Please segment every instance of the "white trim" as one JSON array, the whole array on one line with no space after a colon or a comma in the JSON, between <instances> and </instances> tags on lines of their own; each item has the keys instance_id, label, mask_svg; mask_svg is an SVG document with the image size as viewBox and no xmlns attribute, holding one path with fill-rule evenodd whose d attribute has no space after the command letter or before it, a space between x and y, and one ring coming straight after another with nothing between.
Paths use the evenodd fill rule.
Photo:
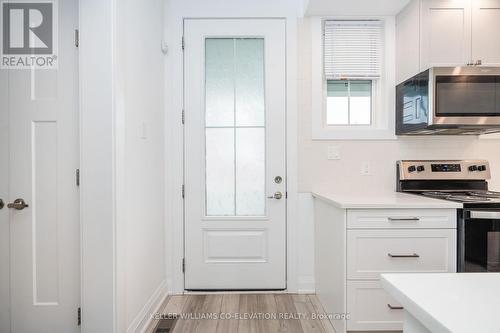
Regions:
<instances>
[{"instance_id":1,"label":"white trim","mask_svg":"<svg viewBox=\"0 0 500 333\"><path fill-rule=\"evenodd\" d=\"M81 291L82 324L81 333L103 331L113 333L117 332L117 315L116 240L116 224L115 115L114 77L115 55L115 8L116 0L89 0L79 2L79 24L82 32L79 53L80 131L80 169L82 173L80 188Z\"/></svg>"},{"instance_id":2,"label":"white trim","mask_svg":"<svg viewBox=\"0 0 500 333\"><path fill-rule=\"evenodd\" d=\"M126 333L145 333L154 319L152 314L158 313L165 300L168 296L167 289L167 281L163 280L153 294L151 296L144 306L131 323L127 329Z\"/></svg>"},{"instance_id":3,"label":"white trim","mask_svg":"<svg viewBox=\"0 0 500 333\"><path fill-rule=\"evenodd\" d=\"M297 239L298 219L297 215L298 191L298 19L294 17L286 18L286 75L287 87L286 94L287 98L286 115L286 139L287 153L286 157L287 179L287 192L288 196L287 201L287 291L291 293L297 292L298 288L297 270L298 258L298 244Z\"/></svg>"},{"instance_id":4,"label":"white trim","mask_svg":"<svg viewBox=\"0 0 500 333\"><path fill-rule=\"evenodd\" d=\"M183 106L183 91L181 82L183 78L183 56L181 46L181 40L183 33L183 17L172 18L169 14L170 9L168 4L165 8L167 18L165 28L165 33L170 50L166 57L165 75L170 78L165 85L166 107L165 127L167 132L166 143L166 156L172 157L166 160L166 197L165 201L166 213L166 243L170 245L167 249L167 280L169 294L184 294L184 276L181 269L181 265L184 254L184 242L183 207L184 203L181 196L181 189L183 181L183 127L181 123L181 113ZM297 17L280 17L286 20L287 66L286 70L287 80L287 189L288 194L287 209L287 292L297 292L297 243L296 239L297 219L296 214L298 181L297 176L298 135L297 120L297 21ZM233 19L239 17L229 17Z\"/></svg>"},{"instance_id":5,"label":"white trim","mask_svg":"<svg viewBox=\"0 0 500 333\"><path fill-rule=\"evenodd\" d=\"M312 111L312 140L395 140L395 100L395 17L311 17L311 51L312 89L311 93L312 99L311 105ZM376 94L374 95L373 122L372 126L326 126L324 119L326 104L326 83L323 72L323 58L322 22L326 19L379 19L384 21L384 45L382 54L383 64L383 77L377 81Z\"/></svg>"}]
</instances>

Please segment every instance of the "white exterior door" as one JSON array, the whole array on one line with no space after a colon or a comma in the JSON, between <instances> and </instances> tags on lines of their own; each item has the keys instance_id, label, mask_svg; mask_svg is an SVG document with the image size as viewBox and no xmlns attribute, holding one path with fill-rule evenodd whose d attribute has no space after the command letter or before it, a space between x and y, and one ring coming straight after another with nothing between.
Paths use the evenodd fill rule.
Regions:
<instances>
[{"instance_id":1,"label":"white exterior door","mask_svg":"<svg viewBox=\"0 0 500 333\"><path fill-rule=\"evenodd\" d=\"M13 203L20 197L28 206L4 207L0 212L0 331L16 333L72 333L79 332L77 311L80 303L80 265L79 202L78 188L75 182L75 171L79 165L78 54L74 42L74 30L78 28L78 0L58 1L59 36L58 69L0 69L1 93L0 126L0 196L6 203Z\"/></svg>"},{"instance_id":2,"label":"white exterior door","mask_svg":"<svg viewBox=\"0 0 500 333\"><path fill-rule=\"evenodd\" d=\"M184 21L185 111L185 290L257 290L286 288L286 225L285 128L286 89L285 76L285 21L278 19L190 19Z\"/></svg>"}]
</instances>

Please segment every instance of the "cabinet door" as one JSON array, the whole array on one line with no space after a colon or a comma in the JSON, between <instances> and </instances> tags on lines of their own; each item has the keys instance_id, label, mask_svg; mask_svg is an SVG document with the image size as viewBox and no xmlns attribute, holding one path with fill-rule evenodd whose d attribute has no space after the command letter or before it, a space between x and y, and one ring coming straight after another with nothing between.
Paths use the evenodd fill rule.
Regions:
<instances>
[{"instance_id":1,"label":"cabinet door","mask_svg":"<svg viewBox=\"0 0 500 333\"><path fill-rule=\"evenodd\" d=\"M382 287L380 281L347 281L347 312L351 316L347 322L347 331L399 331L403 329L404 314L404 310Z\"/></svg>"},{"instance_id":2,"label":"cabinet door","mask_svg":"<svg viewBox=\"0 0 500 333\"><path fill-rule=\"evenodd\" d=\"M423 0L421 12L421 71L425 70L430 67L441 66L465 66L471 59L471 13L470 0L454 0L450 1L432 0Z\"/></svg>"},{"instance_id":3,"label":"cabinet door","mask_svg":"<svg viewBox=\"0 0 500 333\"><path fill-rule=\"evenodd\" d=\"M472 6L472 57L473 61L481 60L483 65L492 66L500 66L500 44L498 41L498 37L500 33L500 0L474 0Z\"/></svg>"},{"instance_id":4,"label":"cabinet door","mask_svg":"<svg viewBox=\"0 0 500 333\"><path fill-rule=\"evenodd\" d=\"M396 70L397 84L398 84L410 78L419 72L420 66L420 47L419 43L420 35L420 2L416 1L412 1L404 10L397 15L396 20Z\"/></svg>"}]
</instances>

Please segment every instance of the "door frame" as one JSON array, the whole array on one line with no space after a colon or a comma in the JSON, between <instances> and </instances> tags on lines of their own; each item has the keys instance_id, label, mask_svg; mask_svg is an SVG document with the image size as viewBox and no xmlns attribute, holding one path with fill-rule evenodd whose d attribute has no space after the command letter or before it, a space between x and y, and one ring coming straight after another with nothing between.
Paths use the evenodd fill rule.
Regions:
<instances>
[{"instance_id":1,"label":"door frame","mask_svg":"<svg viewBox=\"0 0 500 333\"><path fill-rule=\"evenodd\" d=\"M184 181L184 127L182 123L182 116L184 101L184 87L178 82L184 82L184 56L182 46L185 20L206 19L263 19L279 19L284 21L285 27L285 58L286 69L285 73L286 95L285 115L286 149L286 190L288 195L286 209L286 292L292 293L298 291L297 270L298 253L297 246L297 198L298 194L297 171L297 150L298 146L297 121L297 17L185 17L168 20L165 29L165 34L169 48L169 54L166 58L165 76L172 78L165 83L166 109L166 154L172 158L166 160L166 238L168 246L167 251L167 277L169 294L181 294L185 293L183 267L185 230L184 209L184 200L182 196L182 188Z\"/></svg>"}]
</instances>

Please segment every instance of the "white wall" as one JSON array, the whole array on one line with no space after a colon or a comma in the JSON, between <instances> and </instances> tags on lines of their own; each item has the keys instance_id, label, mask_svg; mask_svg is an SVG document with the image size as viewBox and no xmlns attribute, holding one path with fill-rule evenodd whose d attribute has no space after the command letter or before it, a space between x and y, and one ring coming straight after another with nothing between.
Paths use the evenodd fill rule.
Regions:
<instances>
[{"instance_id":1,"label":"white wall","mask_svg":"<svg viewBox=\"0 0 500 333\"><path fill-rule=\"evenodd\" d=\"M165 136L164 123L164 78L163 73L164 55L161 49L163 22L163 1L155 0L140 2L132 0L116 1L116 52L115 89L116 113L117 227L117 272L118 332L139 332L147 322L145 320L164 298L166 294L164 184L164 156Z\"/></svg>"},{"instance_id":2,"label":"white wall","mask_svg":"<svg viewBox=\"0 0 500 333\"><path fill-rule=\"evenodd\" d=\"M500 140L481 140L476 137L453 136L447 137L402 137L397 140L387 141L313 141L311 120L313 111L311 107L311 40L310 23L311 19L305 17L299 25L299 113L299 177L299 192L309 192L315 188L326 187L337 191L348 192L355 192L361 190L365 192L394 191L396 184L395 162L400 159L455 159L478 158L491 160L493 177L490 183L492 188L500 189ZM327 160L327 151L329 146L335 146L340 149L341 160ZM366 162L370 165L371 175L367 176L361 176L361 168Z\"/></svg>"},{"instance_id":3,"label":"white wall","mask_svg":"<svg viewBox=\"0 0 500 333\"><path fill-rule=\"evenodd\" d=\"M159 0L146 2L103 0L80 1L80 26L81 144L82 177L81 184L82 281L82 333L120 332L138 332L147 324L148 314L154 310L166 293L164 213L164 149L163 54L161 53L163 2Z\"/></svg>"}]
</instances>

